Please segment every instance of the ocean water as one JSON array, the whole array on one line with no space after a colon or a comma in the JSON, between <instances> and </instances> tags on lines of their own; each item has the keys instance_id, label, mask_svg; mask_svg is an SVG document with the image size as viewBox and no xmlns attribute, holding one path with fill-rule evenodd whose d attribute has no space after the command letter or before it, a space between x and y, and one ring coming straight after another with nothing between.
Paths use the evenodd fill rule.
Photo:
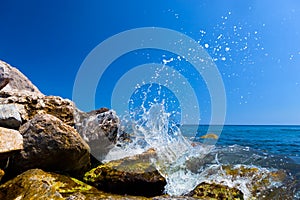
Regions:
<instances>
[{"instance_id":1,"label":"ocean water","mask_svg":"<svg viewBox=\"0 0 300 200\"><path fill-rule=\"evenodd\" d=\"M219 138L209 138L203 139L202 136L206 135L209 128L211 134L216 133L220 130L220 126L196 125L187 125L179 126L171 120L170 115L165 109L164 104L152 104L149 109L144 107L139 112L135 112L128 118L122 119L120 128L131 136L132 142L116 145L108 154L102 162L119 159L123 157L139 154L150 148L155 149L157 155L152 161L156 168L166 180L165 193L175 196L187 194L191 191L198 185L202 183L213 183L225 185L231 188L236 188L244 193L244 199L260 198L265 195L267 196L272 193L273 196L266 199L300 199L300 158L299 154L300 146L300 126L224 126ZM239 175L232 175L225 173L224 169L227 166L236 171L244 169L249 171L256 169L255 174L241 172ZM263 183L259 189L253 189L257 187L257 182ZM268 184L264 185L267 178ZM281 172L286 175L281 176Z\"/></svg>"},{"instance_id":2,"label":"ocean water","mask_svg":"<svg viewBox=\"0 0 300 200\"><path fill-rule=\"evenodd\" d=\"M232 145L237 145L254 149L261 152L286 157L293 159L296 163L300 164L300 126L284 125L225 125L219 138L215 146L222 146L224 147ZM201 136L206 134L208 127L207 125L184 125L181 129L183 135L189 138L194 141L202 142ZM194 130L197 130L196 134Z\"/></svg>"}]
</instances>

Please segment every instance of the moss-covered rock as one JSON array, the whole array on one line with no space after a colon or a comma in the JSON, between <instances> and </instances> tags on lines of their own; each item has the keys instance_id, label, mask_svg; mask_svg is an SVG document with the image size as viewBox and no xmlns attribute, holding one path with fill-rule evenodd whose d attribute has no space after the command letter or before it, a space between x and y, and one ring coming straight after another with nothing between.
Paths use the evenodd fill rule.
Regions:
<instances>
[{"instance_id":1,"label":"moss-covered rock","mask_svg":"<svg viewBox=\"0 0 300 200\"><path fill-rule=\"evenodd\" d=\"M100 191L95 188L80 181L76 179L54 173L48 173L43 171L39 169L33 169L27 171L13 179L0 186L0 199L3 200L21 199L24 200L46 200L44 199L61 200L65 199L68 200L80 200L121 199L145 200L148 198L142 197L137 197L131 196L123 197L125 196L111 194Z\"/></svg>"},{"instance_id":2,"label":"moss-covered rock","mask_svg":"<svg viewBox=\"0 0 300 200\"><path fill-rule=\"evenodd\" d=\"M147 196L153 196L162 195L166 181L160 174L153 165L150 159L156 156L153 150L151 150L142 154L106 163L99 166L86 173L84 177L84 181L95 186L100 189L106 191L119 194L125 194Z\"/></svg>"},{"instance_id":3,"label":"moss-covered rock","mask_svg":"<svg viewBox=\"0 0 300 200\"><path fill-rule=\"evenodd\" d=\"M218 199L227 200L239 200L244 199L243 197L243 193L237 189L235 188L229 188L228 186L217 184L213 184L203 183L199 185L188 195L190 196L203 199L218 200Z\"/></svg>"}]
</instances>

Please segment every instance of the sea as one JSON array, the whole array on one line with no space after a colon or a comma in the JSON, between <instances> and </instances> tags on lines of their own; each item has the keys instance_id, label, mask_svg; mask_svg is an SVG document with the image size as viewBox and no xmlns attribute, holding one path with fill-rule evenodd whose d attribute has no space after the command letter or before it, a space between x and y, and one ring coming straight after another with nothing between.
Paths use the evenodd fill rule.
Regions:
<instances>
[{"instance_id":1,"label":"sea","mask_svg":"<svg viewBox=\"0 0 300 200\"><path fill-rule=\"evenodd\" d=\"M111 149L103 161L115 160L124 157L141 153L150 148L155 149L157 155L152 161L156 168L166 180L165 193L174 196L186 195L198 185L202 183L212 183L224 185L242 191L245 199L289 199L293 200L300 199L300 126L260 125L226 125L222 126L204 125L178 125L169 120L169 115L161 104L154 104L148 109L144 109L142 113L138 112L140 118L131 118L122 122L120 127L126 128L120 132L127 132L133 137L131 142L118 145Z\"/></svg>"},{"instance_id":2,"label":"sea","mask_svg":"<svg viewBox=\"0 0 300 200\"><path fill-rule=\"evenodd\" d=\"M286 157L293 159L296 163L300 164L300 126L292 125L224 125L220 136L215 145L223 147L233 145L237 145L254 149L261 152ZM209 126L207 125L183 125L181 129L183 135L187 137L191 140L202 142L201 136L206 134Z\"/></svg>"}]
</instances>

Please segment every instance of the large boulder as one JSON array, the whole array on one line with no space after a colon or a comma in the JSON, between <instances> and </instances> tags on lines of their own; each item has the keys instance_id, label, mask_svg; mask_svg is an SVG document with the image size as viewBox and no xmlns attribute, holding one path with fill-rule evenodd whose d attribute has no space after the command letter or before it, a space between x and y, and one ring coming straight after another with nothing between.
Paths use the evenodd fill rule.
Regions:
<instances>
[{"instance_id":1,"label":"large boulder","mask_svg":"<svg viewBox=\"0 0 300 200\"><path fill-rule=\"evenodd\" d=\"M117 140L118 130L119 125L120 121L115 111L105 108L101 108L101 109L89 112L90 113L77 112L75 120L75 127L78 132L89 145L91 149L91 153L98 161L102 161L110 150L113 148Z\"/></svg>"},{"instance_id":2,"label":"large boulder","mask_svg":"<svg viewBox=\"0 0 300 200\"><path fill-rule=\"evenodd\" d=\"M2 165L6 160L10 156L17 151L19 151L23 149L23 138L19 131L14 130L1 127L0 128L0 164Z\"/></svg>"},{"instance_id":3,"label":"large boulder","mask_svg":"<svg viewBox=\"0 0 300 200\"><path fill-rule=\"evenodd\" d=\"M58 171L76 174L78 175L88 168L90 164L90 160L89 147L80 136L75 129L70 126L63 123L60 119L48 114L38 114L31 120L20 127L20 132L24 139L24 149L19 153L11 157L9 168L10 172L15 173L19 173L32 168L39 168L50 171Z\"/></svg>"},{"instance_id":4,"label":"large boulder","mask_svg":"<svg viewBox=\"0 0 300 200\"><path fill-rule=\"evenodd\" d=\"M17 108L14 104L0 104L0 126L14 129L18 129L20 126L22 122L20 114Z\"/></svg>"},{"instance_id":5,"label":"large boulder","mask_svg":"<svg viewBox=\"0 0 300 200\"><path fill-rule=\"evenodd\" d=\"M97 167L93 169L86 173L84 177L84 181L96 187L101 190L118 194L124 194L144 196L155 196L163 194L164 188L166 182L164 178L160 174L157 170L152 163L152 159L156 158L156 154L154 150L150 149L150 150L142 154L133 156L118 160L108 162Z\"/></svg>"},{"instance_id":6,"label":"large boulder","mask_svg":"<svg viewBox=\"0 0 300 200\"><path fill-rule=\"evenodd\" d=\"M0 89L2 89L4 91L18 90L19 91L26 91L36 93L42 95L42 94L36 86L32 84L32 82L22 73L19 70L0 60Z\"/></svg>"},{"instance_id":7,"label":"large boulder","mask_svg":"<svg viewBox=\"0 0 300 200\"><path fill-rule=\"evenodd\" d=\"M124 200L128 199L133 200L144 200L148 199L143 197L125 196L115 195L103 192L74 178L69 177L62 175L54 173L48 173L39 169L33 169L27 171L13 179L0 186L0 199L3 200L21 199L24 200L42 200L46 199L59 200L94 200L109 199Z\"/></svg>"}]
</instances>

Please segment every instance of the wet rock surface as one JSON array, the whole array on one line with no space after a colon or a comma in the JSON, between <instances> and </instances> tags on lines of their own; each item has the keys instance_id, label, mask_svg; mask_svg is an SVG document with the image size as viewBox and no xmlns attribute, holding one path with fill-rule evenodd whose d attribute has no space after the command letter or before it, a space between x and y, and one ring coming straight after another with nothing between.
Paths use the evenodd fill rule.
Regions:
<instances>
[{"instance_id":1,"label":"wet rock surface","mask_svg":"<svg viewBox=\"0 0 300 200\"><path fill-rule=\"evenodd\" d=\"M218 200L216 199L229 200L240 200L244 199L243 197L243 193L237 189L235 188L230 188L230 187L218 184L213 184L203 183L199 185L188 195L190 196L203 199Z\"/></svg>"},{"instance_id":2,"label":"wet rock surface","mask_svg":"<svg viewBox=\"0 0 300 200\"><path fill-rule=\"evenodd\" d=\"M163 194L165 184L166 184L165 180L156 169L150 160L156 156L154 150L150 150L142 154L114 161L109 162L101 165L93 169L85 174L84 179L89 184L93 185L99 189L110 192L120 194L125 194L145 196L155 196Z\"/></svg>"},{"instance_id":3,"label":"wet rock surface","mask_svg":"<svg viewBox=\"0 0 300 200\"><path fill-rule=\"evenodd\" d=\"M38 114L31 120L20 127L20 132L24 140L24 149L19 153L14 155L11 160L9 169L15 173L19 173L32 168L39 168L51 171L57 171L73 173L79 173L88 168L90 164L89 147L83 140L75 130L75 129L63 123L60 119L48 114Z\"/></svg>"},{"instance_id":4,"label":"wet rock surface","mask_svg":"<svg viewBox=\"0 0 300 200\"><path fill-rule=\"evenodd\" d=\"M90 113L84 113L82 112L77 114L77 117L75 127L78 132L88 144L91 148L91 153L97 160L102 161L110 150L113 148L117 140L118 129L120 121L115 111L105 108L101 108L101 109L89 112Z\"/></svg>"}]
</instances>

